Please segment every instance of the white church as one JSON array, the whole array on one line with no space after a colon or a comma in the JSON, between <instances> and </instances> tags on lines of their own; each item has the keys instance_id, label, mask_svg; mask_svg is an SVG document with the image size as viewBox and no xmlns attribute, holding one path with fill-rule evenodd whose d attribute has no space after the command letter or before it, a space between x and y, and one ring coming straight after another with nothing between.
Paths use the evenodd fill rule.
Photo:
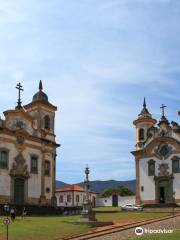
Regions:
<instances>
[{"instance_id":1,"label":"white church","mask_svg":"<svg viewBox=\"0 0 180 240\"><path fill-rule=\"evenodd\" d=\"M0 120L0 204L10 203L12 204L45 205L53 205L56 203L55 190L56 154L56 148L60 146L56 142L55 137L56 137L54 128L55 114L57 107L53 105L49 102L48 97L43 91L42 81L39 82L39 91L34 95L32 100L29 104L22 106L20 96L23 89L20 83L17 86L19 94L18 104L15 109L7 110L4 113L4 118Z\"/></svg>"},{"instance_id":2,"label":"white church","mask_svg":"<svg viewBox=\"0 0 180 240\"><path fill-rule=\"evenodd\" d=\"M175 122L170 123L165 116L164 111L165 106L162 104L162 116L160 120L157 125L157 120L152 117L147 108L145 98L144 101L143 108L137 119L133 122L136 128L136 142L135 151L131 152L135 156L136 170L136 204L151 204L180 203L180 126Z\"/></svg>"}]
</instances>

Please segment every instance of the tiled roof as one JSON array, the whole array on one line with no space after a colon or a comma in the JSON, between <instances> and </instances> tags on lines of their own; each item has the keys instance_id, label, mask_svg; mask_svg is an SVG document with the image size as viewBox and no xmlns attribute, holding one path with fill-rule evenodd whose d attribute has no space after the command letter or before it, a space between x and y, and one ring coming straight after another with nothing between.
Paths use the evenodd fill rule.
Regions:
<instances>
[{"instance_id":1,"label":"tiled roof","mask_svg":"<svg viewBox=\"0 0 180 240\"><path fill-rule=\"evenodd\" d=\"M62 192L73 191L86 192L84 191L86 190L78 185L69 185L62 188L58 189L56 189L56 192ZM96 192L90 191L91 193L95 193L96 195Z\"/></svg>"},{"instance_id":2,"label":"tiled roof","mask_svg":"<svg viewBox=\"0 0 180 240\"><path fill-rule=\"evenodd\" d=\"M85 192L85 189L77 185L69 185L62 188L58 189L56 189L56 192L60 192L71 191L78 191Z\"/></svg>"}]
</instances>

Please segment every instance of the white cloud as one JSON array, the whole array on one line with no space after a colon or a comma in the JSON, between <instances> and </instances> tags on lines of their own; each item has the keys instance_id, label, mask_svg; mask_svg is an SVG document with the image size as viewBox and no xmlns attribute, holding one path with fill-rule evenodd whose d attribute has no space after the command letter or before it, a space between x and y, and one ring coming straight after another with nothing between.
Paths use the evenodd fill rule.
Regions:
<instances>
[{"instance_id":1,"label":"white cloud","mask_svg":"<svg viewBox=\"0 0 180 240\"><path fill-rule=\"evenodd\" d=\"M132 122L137 116L141 109L143 96L148 96L148 106L151 112L158 116L159 105L167 98L174 109L168 109L170 116L177 106L172 104L179 99L178 92L172 89L178 89L178 81L180 73L179 62L180 57L178 52L180 40L178 23L180 19L176 1L150 0L125 0L121 1L117 0L59 1L35 1L2 1L0 8L0 67L0 88L2 89L0 98L1 104L0 108L1 112L8 108L14 108L17 100L17 92L15 88L17 82L21 81L24 87L23 100L25 104L31 101L34 94L38 89L38 80L43 79L44 90L49 96L49 100L59 108L56 121L57 139L62 145L58 152L57 178L69 182L81 180L84 167L87 163L92 164L93 179L101 179L115 178L119 180L134 176L133 156L129 153L134 148L135 132ZM130 171L125 162L131 166Z\"/></svg>"}]
</instances>

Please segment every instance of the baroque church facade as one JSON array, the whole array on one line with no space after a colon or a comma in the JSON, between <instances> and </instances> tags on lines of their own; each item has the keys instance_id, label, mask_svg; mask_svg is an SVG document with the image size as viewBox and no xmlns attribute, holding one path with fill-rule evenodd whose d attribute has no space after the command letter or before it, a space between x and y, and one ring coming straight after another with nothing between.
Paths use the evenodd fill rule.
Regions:
<instances>
[{"instance_id":1,"label":"baroque church facade","mask_svg":"<svg viewBox=\"0 0 180 240\"><path fill-rule=\"evenodd\" d=\"M4 119L0 119L0 204L10 203L12 204L43 205L52 205L56 204L55 190L56 154L56 150L60 145L57 144L55 139L56 135L54 130L55 114L58 108L49 102L48 97L43 91L42 81L39 82L39 90L33 97L32 102L22 107L20 95L23 90L19 82L17 86L19 93L18 105L12 110L8 110L4 112Z\"/></svg>"},{"instance_id":2,"label":"baroque church facade","mask_svg":"<svg viewBox=\"0 0 180 240\"><path fill-rule=\"evenodd\" d=\"M180 203L180 127L177 122L173 122L169 123L168 119L165 117L164 110L165 106L162 104L162 116L159 122L157 124L157 120L152 117L147 108L145 98L144 100L143 108L137 119L133 122L136 128L136 142L135 151L131 152L135 156L136 170L136 204L155 204L168 203Z\"/></svg>"}]
</instances>

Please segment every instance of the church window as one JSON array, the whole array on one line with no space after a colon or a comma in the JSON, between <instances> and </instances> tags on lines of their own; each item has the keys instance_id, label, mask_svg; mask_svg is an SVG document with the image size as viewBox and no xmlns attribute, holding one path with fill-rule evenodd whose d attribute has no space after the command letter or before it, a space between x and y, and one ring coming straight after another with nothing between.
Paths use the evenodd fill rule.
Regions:
<instances>
[{"instance_id":1,"label":"church window","mask_svg":"<svg viewBox=\"0 0 180 240\"><path fill-rule=\"evenodd\" d=\"M63 203L63 199L64 201L63 196L64 195L60 195L59 202L62 203Z\"/></svg>"},{"instance_id":2,"label":"church window","mask_svg":"<svg viewBox=\"0 0 180 240\"><path fill-rule=\"evenodd\" d=\"M38 158L35 156L31 156L31 173L37 173L38 171Z\"/></svg>"},{"instance_id":3,"label":"church window","mask_svg":"<svg viewBox=\"0 0 180 240\"><path fill-rule=\"evenodd\" d=\"M174 157L176 158L172 159L172 172L175 173L179 173L180 172L179 163L179 158Z\"/></svg>"},{"instance_id":4,"label":"church window","mask_svg":"<svg viewBox=\"0 0 180 240\"><path fill-rule=\"evenodd\" d=\"M144 190L144 186L141 186L141 192L145 191Z\"/></svg>"},{"instance_id":5,"label":"church window","mask_svg":"<svg viewBox=\"0 0 180 240\"><path fill-rule=\"evenodd\" d=\"M76 201L78 204L79 200L79 195L76 195Z\"/></svg>"},{"instance_id":6,"label":"church window","mask_svg":"<svg viewBox=\"0 0 180 240\"><path fill-rule=\"evenodd\" d=\"M71 195L67 195L67 202L71 202Z\"/></svg>"},{"instance_id":7,"label":"church window","mask_svg":"<svg viewBox=\"0 0 180 240\"><path fill-rule=\"evenodd\" d=\"M51 176L50 175L50 162L49 161L45 161L45 175Z\"/></svg>"},{"instance_id":8,"label":"church window","mask_svg":"<svg viewBox=\"0 0 180 240\"><path fill-rule=\"evenodd\" d=\"M50 188L48 186L46 189L46 193L50 193Z\"/></svg>"},{"instance_id":9,"label":"church window","mask_svg":"<svg viewBox=\"0 0 180 240\"><path fill-rule=\"evenodd\" d=\"M47 114L44 118L44 127L46 130L50 130L50 118Z\"/></svg>"},{"instance_id":10,"label":"church window","mask_svg":"<svg viewBox=\"0 0 180 240\"><path fill-rule=\"evenodd\" d=\"M148 163L148 175L150 176L154 176L155 174L155 161L154 160L150 160Z\"/></svg>"},{"instance_id":11,"label":"church window","mask_svg":"<svg viewBox=\"0 0 180 240\"><path fill-rule=\"evenodd\" d=\"M142 129L139 129L139 140L144 140L144 129L140 128Z\"/></svg>"},{"instance_id":12,"label":"church window","mask_svg":"<svg viewBox=\"0 0 180 240\"><path fill-rule=\"evenodd\" d=\"M0 168L3 169L7 169L8 167L8 161L9 155L7 151L3 150L1 151L0 152Z\"/></svg>"}]
</instances>

